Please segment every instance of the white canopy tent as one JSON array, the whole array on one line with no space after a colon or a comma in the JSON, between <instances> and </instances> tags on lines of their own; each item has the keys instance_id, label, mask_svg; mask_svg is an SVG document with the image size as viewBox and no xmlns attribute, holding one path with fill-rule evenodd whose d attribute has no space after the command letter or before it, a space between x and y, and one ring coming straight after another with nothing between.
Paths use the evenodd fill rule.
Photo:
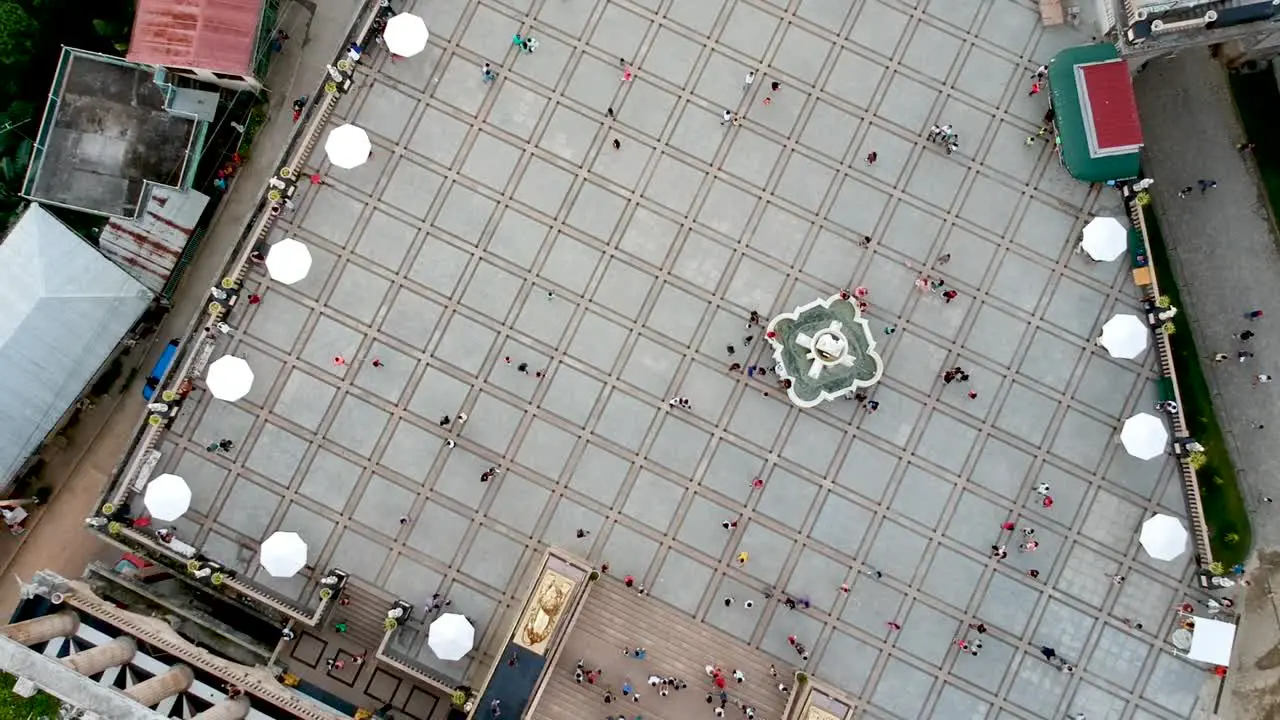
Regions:
<instances>
[{"instance_id":1,"label":"white canopy tent","mask_svg":"<svg viewBox=\"0 0 1280 720\"><path fill-rule=\"evenodd\" d=\"M1150 338L1150 331L1140 318L1131 314L1116 314L1104 325L1098 342L1114 357L1125 359L1134 359L1147 348Z\"/></svg>"},{"instance_id":2,"label":"white canopy tent","mask_svg":"<svg viewBox=\"0 0 1280 720\"><path fill-rule=\"evenodd\" d=\"M277 242L269 248L265 262L270 279L287 285L291 285L304 279L309 272L313 260L309 250L303 243L291 238L286 238Z\"/></svg>"},{"instance_id":3,"label":"white canopy tent","mask_svg":"<svg viewBox=\"0 0 1280 720\"><path fill-rule=\"evenodd\" d=\"M1132 456L1142 460L1149 460L1159 456L1165 452L1169 439L1169 433L1163 422L1157 417L1143 411L1127 419L1122 426L1120 438L1125 450Z\"/></svg>"},{"instance_id":4,"label":"white canopy tent","mask_svg":"<svg viewBox=\"0 0 1280 720\"><path fill-rule=\"evenodd\" d=\"M1184 616L1194 621L1190 648L1184 654L1190 659L1225 667L1229 666L1237 628L1234 624L1217 620L1195 616Z\"/></svg>"},{"instance_id":5,"label":"white canopy tent","mask_svg":"<svg viewBox=\"0 0 1280 720\"><path fill-rule=\"evenodd\" d=\"M463 615L455 613L444 613L429 625L428 644L433 653L442 660L453 661L459 660L472 650L474 643L474 627Z\"/></svg>"},{"instance_id":6,"label":"white canopy tent","mask_svg":"<svg viewBox=\"0 0 1280 720\"><path fill-rule=\"evenodd\" d=\"M1093 260L1106 262L1115 260L1127 250L1128 231L1115 217L1096 217L1083 228L1081 247Z\"/></svg>"},{"instance_id":7,"label":"white canopy tent","mask_svg":"<svg viewBox=\"0 0 1280 720\"><path fill-rule=\"evenodd\" d=\"M339 168L352 169L361 165L367 161L371 153L372 147L370 139L366 131L356 126L349 124L344 124L329 131L325 144L325 152L331 163Z\"/></svg>"},{"instance_id":8,"label":"white canopy tent","mask_svg":"<svg viewBox=\"0 0 1280 720\"><path fill-rule=\"evenodd\" d=\"M259 563L272 577L292 577L306 565L308 549L304 540L295 532L276 531L263 542L260 549Z\"/></svg>"},{"instance_id":9,"label":"white canopy tent","mask_svg":"<svg viewBox=\"0 0 1280 720\"><path fill-rule=\"evenodd\" d=\"M1152 558L1163 561L1171 561L1184 554L1187 548L1189 537L1187 530L1177 518L1163 514L1156 514L1143 523L1140 535L1140 543L1144 549Z\"/></svg>"},{"instance_id":10,"label":"white canopy tent","mask_svg":"<svg viewBox=\"0 0 1280 720\"><path fill-rule=\"evenodd\" d=\"M251 390L254 378L252 370L244 359L229 355L225 355L210 364L206 372L206 385L213 397L226 401L234 401L243 398Z\"/></svg>"},{"instance_id":11,"label":"white canopy tent","mask_svg":"<svg viewBox=\"0 0 1280 720\"><path fill-rule=\"evenodd\" d=\"M192 493L186 481L178 475L166 473L158 476L147 483L144 492L144 505L153 519L168 522L176 520L189 509Z\"/></svg>"},{"instance_id":12,"label":"white canopy tent","mask_svg":"<svg viewBox=\"0 0 1280 720\"><path fill-rule=\"evenodd\" d=\"M383 35L383 40L388 51L395 55L402 57L409 57L419 54L424 50L429 37L429 33L424 21L421 17L410 13L400 13L387 21Z\"/></svg>"}]
</instances>

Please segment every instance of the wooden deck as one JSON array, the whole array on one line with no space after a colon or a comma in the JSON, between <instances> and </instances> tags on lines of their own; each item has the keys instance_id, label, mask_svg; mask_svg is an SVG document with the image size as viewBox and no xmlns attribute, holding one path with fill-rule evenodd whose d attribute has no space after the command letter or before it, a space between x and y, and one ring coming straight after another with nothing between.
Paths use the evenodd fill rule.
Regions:
<instances>
[{"instance_id":1,"label":"wooden deck","mask_svg":"<svg viewBox=\"0 0 1280 720\"><path fill-rule=\"evenodd\" d=\"M714 717L706 701L706 693L714 689L703 668L708 664L718 665L729 676L735 668L743 671L747 681L738 685L729 678L726 718L733 720L743 717L734 700L755 708L756 720L780 720L788 698L777 690L778 681L769 676L770 657L716 629L703 624L652 597L637 595L620 581L606 576L596 581L584 601L581 614L566 640L539 700L529 717L565 720L622 715L643 715L646 720L683 720L694 716ZM649 675L674 676L688 683L688 688L662 697L645 683ZM590 668L604 669L600 684L575 683L574 670L579 658ZM620 688L626 679L640 691L640 703L622 697ZM640 660L622 655L623 647L646 647L646 659ZM607 706L602 700L605 689L613 690L615 702ZM794 679L786 675L779 679L790 687Z\"/></svg>"}]
</instances>

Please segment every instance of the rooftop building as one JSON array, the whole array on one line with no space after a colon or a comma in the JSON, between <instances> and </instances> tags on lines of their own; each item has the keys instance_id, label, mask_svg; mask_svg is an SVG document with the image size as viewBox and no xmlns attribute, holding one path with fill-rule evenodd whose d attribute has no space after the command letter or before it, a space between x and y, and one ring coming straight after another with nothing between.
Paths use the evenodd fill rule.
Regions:
<instances>
[{"instance_id":1,"label":"rooftop building","mask_svg":"<svg viewBox=\"0 0 1280 720\"><path fill-rule=\"evenodd\" d=\"M208 82L235 89L257 91L262 88L259 56L265 57L273 28L267 20L268 12L273 17L275 3L262 0L138 0L127 59L134 62L161 67Z\"/></svg>"},{"instance_id":2,"label":"rooftop building","mask_svg":"<svg viewBox=\"0 0 1280 720\"><path fill-rule=\"evenodd\" d=\"M1114 31L1122 55L1139 61L1169 54L1182 47L1219 45L1223 56L1232 62L1271 57L1280 51L1280 4L1273 0L1097 0L1103 33Z\"/></svg>"},{"instance_id":3,"label":"rooftop building","mask_svg":"<svg viewBox=\"0 0 1280 720\"><path fill-rule=\"evenodd\" d=\"M64 47L23 189L24 196L49 204L101 215L136 218L152 185L189 189L208 123L217 104L214 94L176 86L165 79L164 73L117 58Z\"/></svg>"}]
</instances>

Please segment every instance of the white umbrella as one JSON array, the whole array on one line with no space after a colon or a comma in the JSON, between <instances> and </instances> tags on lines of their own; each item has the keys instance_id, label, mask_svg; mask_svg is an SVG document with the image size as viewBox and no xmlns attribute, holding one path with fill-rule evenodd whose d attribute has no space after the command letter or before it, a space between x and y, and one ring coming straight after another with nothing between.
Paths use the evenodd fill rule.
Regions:
<instances>
[{"instance_id":1,"label":"white umbrella","mask_svg":"<svg viewBox=\"0 0 1280 720\"><path fill-rule=\"evenodd\" d=\"M229 355L225 355L209 365L206 375L206 385L212 395L216 398L227 401L233 401L243 398L250 391L254 378L253 371L244 359Z\"/></svg>"},{"instance_id":2,"label":"white umbrella","mask_svg":"<svg viewBox=\"0 0 1280 720\"><path fill-rule=\"evenodd\" d=\"M474 642L474 628L464 616L456 613L447 613L434 620L429 627L428 645L439 659L456 662L472 650Z\"/></svg>"},{"instance_id":3,"label":"white umbrella","mask_svg":"<svg viewBox=\"0 0 1280 720\"><path fill-rule=\"evenodd\" d=\"M296 283L306 277L312 264L312 257L308 248L300 242L289 237L276 243L270 247L265 263L271 279L289 285Z\"/></svg>"},{"instance_id":4,"label":"white umbrella","mask_svg":"<svg viewBox=\"0 0 1280 720\"><path fill-rule=\"evenodd\" d=\"M1188 532L1177 518L1163 514L1156 514L1143 523L1140 535L1140 544L1153 559L1169 561L1181 556L1186 550L1188 541Z\"/></svg>"},{"instance_id":5,"label":"white umbrella","mask_svg":"<svg viewBox=\"0 0 1280 720\"><path fill-rule=\"evenodd\" d=\"M1145 412L1136 414L1125 421L1120 434L1122 444L1130 455L1143 460L1149 460L1159 456L1165 452L1169 437L1168 430L1159 418Z\"/></svg>"},{"instance_id":6,"label":"white umbrella","mask_svg":"<svg viewBox=\"0 0 1280 720\"><path fill-rule=\"evenodd\" d=\"M1117 314L1104 324L1099 342L1113 358L1134 359L1145 350L1150 338L1149 329L1141 319L1131 314Z\"/></svg>"},{"instance_id":7,"label":"white umbrella","mask_svg":"<svg viewBox=\"0 0 1280 720\"><path fill-rule=\"evenodd\" d=\"M1088 223L1083 230L1082 249L1094 259L1100 261L1112 261L1116 259L1126 251L1128 246L1128 230L1114 217L1097 217Z\"/></svg>"},{"instance_id":8,"label":"white umbrella","mask_svg":"<svg viewBox=\"0 0 1280 720\"><path fill-rule=\"evenodd\" d=\"M144 504L153 519L169 522L177 519L188 510L192 496L191 490L183 478L173 474L162 474L153 479L146 485L144 493Z\"/></svg>"},{"instance_id":9,"label":"white umbrella","mask_svg":"<svg viewBox=\"0 0 1280 720\"><path fill-rule=\"evenodd\" d=\"M272 577L292 577L306 565L307 557L307 545L297 533L277 531L263 542L260 549L259 563Z\"/></svg>"},{"instance_id":10,"label":"white umbrella","mask_svg":"<svg viewBox=\"0 0 1280 720\"><path fill-rule=\"evenodd\" d=\"M388 51L397 56L408 57L415 55L423 51L429 38L429 33L424 21L421 17L408 13L400 13L387 21L383 35L383 39Z\"/></svg>"},{"instance_id":11,"label":"white umbrella","mask_svg":"<svg viewBox=\"0 0 1280 720\"><path fill-rule=\"evenodd\" d=\"M325 152L332 164L338 167L351 170L367 161L371 153L372 145L367 133L362 129L350 124L344 124L330 131L325 143Z\"/></svg>"}]
</instances>

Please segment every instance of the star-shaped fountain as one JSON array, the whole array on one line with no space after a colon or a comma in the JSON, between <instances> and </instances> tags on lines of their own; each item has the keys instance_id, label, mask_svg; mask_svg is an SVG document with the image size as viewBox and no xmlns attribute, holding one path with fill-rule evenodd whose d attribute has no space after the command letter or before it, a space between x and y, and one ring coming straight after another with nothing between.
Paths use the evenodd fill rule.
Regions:
<instances>
[{"instance_id":1,"label":"star-shaped fountain","mask_svg":"<svg viewBox=\"0 0 1280 720\"><path fill-rule=\"evenodd\" d=\"M883 372L883 361L875 351L876 344L868 324L853 300L839 294L829 298L816 300L772 319L767 328L766 337L773 346L777 373L785 381L789 398L799 407L813 407L822 402L846 396L878 382Z\"/></svg>"}]
</instances>

